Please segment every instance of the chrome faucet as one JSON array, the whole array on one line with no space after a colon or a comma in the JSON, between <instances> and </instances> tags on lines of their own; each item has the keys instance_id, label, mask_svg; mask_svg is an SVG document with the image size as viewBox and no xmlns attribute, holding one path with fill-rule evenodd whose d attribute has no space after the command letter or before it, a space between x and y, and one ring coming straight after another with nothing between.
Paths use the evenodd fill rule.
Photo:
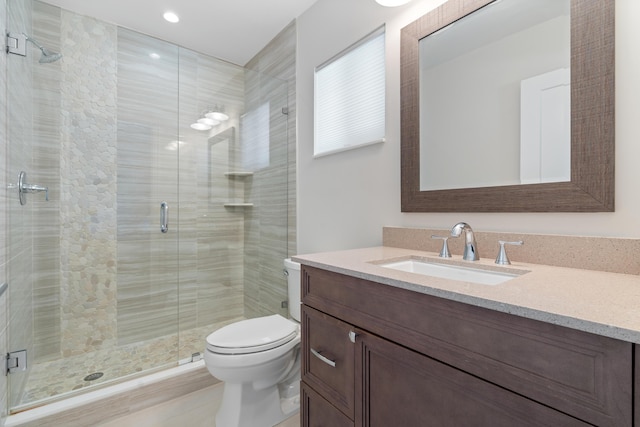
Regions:
<instances>
[{"instance_id":1,"label":"chrome faucet","mask_svg":"<svg viewBox=\"0 0 640 427\"><path fill-rule=\"evenodd\" d=\"M463 256L463 259L469 261L475 261L479 260L479 256L477 248L477 244L475 238L472 228L466 223L460 222L453 226L451 230L451 237L459 237L464 230L465 234L465 244Z\"/></svg>"}]
</instances>

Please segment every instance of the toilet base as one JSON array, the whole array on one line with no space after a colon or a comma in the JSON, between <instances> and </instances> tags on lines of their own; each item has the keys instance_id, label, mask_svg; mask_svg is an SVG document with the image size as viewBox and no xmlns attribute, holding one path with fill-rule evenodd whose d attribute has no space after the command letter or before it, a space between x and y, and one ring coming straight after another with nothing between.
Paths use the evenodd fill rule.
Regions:
<instances>
[{"instance_id":1,"label":"toilet base","mask_svg":"<svg viewBox=\"0 0 640 427\"><path fill-rule=\"evenodd\" d=\"M224 389L222 403L216 417L216 427L271 427L285 420L299 411L299 396L293 396L281 400L277 385L261 390L255 390L251 383L235 384L224 383Z\"/></svg>"}]
</instances>

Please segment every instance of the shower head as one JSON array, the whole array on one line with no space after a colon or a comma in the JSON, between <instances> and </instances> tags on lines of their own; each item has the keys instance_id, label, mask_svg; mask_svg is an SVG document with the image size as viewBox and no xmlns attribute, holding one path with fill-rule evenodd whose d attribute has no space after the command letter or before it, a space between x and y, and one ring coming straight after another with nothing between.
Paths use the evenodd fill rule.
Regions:
<instances>
[{"instance_id":1,"label":"shower head","mask_svg":"<svg viewBox=\"0 0 640 427\"><path fill-rule=\"evenodd\" d=\"M39 63L51 63L57 61L62 58L62 54L61 53L49 51L49 50L45 48L43 49L42 50L42 54L39 60Z\"/></svg>"},{"instance_id":2,"label":"shower head","mask_svg":"<svg viewBox=\"0 0 640 427\"><path fill-rule=\"evenodd\" d=\"M51 63L56 61L62 58L62 54L57 52L52 51L46 48L41 45L35 40L28 36L27 34L23 33L27 41L32 43L38 48L39 48L42 54L39 60L40 63Z\"/></svg>"}]
</instances>

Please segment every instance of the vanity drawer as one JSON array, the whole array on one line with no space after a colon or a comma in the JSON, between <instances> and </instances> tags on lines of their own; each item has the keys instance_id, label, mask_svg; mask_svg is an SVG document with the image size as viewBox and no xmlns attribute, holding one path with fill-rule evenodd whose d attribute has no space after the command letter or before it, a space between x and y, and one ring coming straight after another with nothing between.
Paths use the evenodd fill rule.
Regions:
<instances>
[{"instance_id":1,"label":"vanity drawer","mask_svg":"<svg viewBox=\"0 0 640 427\"><path fill-rule=\"evenodd\" d=\"M354 345L349 338L349 333L354 330L350 325L306 306L302 306L302 348L303 352L302 365L302 380L328 399L332 404L352 420L354 416Z\"/></svg>"},{"instance_id":2,"label":"vanity drawer","mask_svg":"<svg viewBox=\"0 0 640 427\"><path fill-rule=\"evenodd\" d=\"M524 396L582 420L601 426L632 426L632 344L551 324L410 291L303 265L302 283L303 303L344 321Z\"/></svg>"},{"instance_id":3,"label":"vanity drawer","mask_svg":"<svg viewBox=\"0 0 640 427\"><path fill-rule=\"evenodd\" d=\"M301 390L302 394L301 405L301 427L354 427L354 421L350 419L332 405L321 396L303 382Z\"/></svg>"}]
</instances>

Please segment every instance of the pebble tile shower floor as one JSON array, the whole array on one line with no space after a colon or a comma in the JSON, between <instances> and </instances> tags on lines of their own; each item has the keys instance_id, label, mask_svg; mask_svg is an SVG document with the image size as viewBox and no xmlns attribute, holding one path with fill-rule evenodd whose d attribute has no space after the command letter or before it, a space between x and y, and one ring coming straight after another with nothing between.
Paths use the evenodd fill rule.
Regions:
<instances>
[{"instance_id":1,"label":"pebble tile shower floor","mask_svg":"<svg viewBox=\"0 0 640 427\"><path fill-rule=\"evenodd\" d=\"M29 404L95 385L116 380L160 367L169 367L176 364L177 360L197 352L204 353L206 336L216 329L240 319L233 319L218 324L197 328L180 333L179 350L176 346L177 338L175 334L144 342L107 349L85 354L33 365L30 373L28 382L20 404ZM101 377L91 381L84 381L85 377L95 373L104 373Z\"/></svg>"}]
</instances>

